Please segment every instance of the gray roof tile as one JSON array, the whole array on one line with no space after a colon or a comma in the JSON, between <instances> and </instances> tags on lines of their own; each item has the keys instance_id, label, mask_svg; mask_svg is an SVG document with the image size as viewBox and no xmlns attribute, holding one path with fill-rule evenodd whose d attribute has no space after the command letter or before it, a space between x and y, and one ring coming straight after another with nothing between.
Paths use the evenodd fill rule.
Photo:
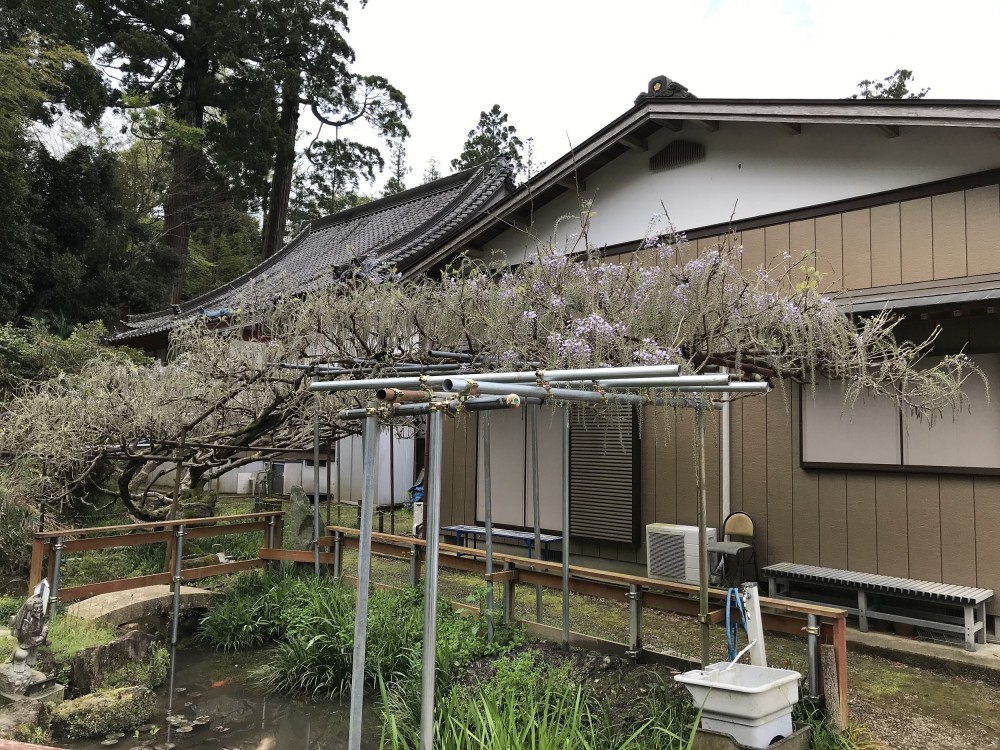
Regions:
<instances>
[{"instance_id":1,"label":"gray roof tile","mask_svg":"<svg viewBox=\"0 0 1000 750\"><path fill-rule=\"evenodd\" d=\"M464 224L513 190L510 167L504 159L449 176L422 186L314 221L301 233L271 258L225 285L180 305L174 310L165 310L130 317L124 324L125 328L113 336L114 341L125 341L160 333L180 323L232 306L252 289L257 295L273 286L275 292L292 288L303 292L315 286L318 277L331 269L345 268L360 259L377 259L381 263L395 266L405 273L406 267L433 250Z\"/></svg>"}]
</instances>

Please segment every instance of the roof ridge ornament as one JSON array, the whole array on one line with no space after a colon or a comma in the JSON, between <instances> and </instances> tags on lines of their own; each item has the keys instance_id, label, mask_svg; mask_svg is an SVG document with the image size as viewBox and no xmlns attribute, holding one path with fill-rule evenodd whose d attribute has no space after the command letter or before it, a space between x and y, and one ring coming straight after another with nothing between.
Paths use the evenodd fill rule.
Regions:
<instances>
[{"instance_id":1,"label":"roof ridge ornament","mask_svg":"<svg viewBox=\"0 0 1000 750\"><path fill-rule=\"evenodd\" d=\"M698 97L692 93L683 85L663 75L659 75L651 79L648 85L647 92L641 94L636 98L635 103L637 104L648 98L696 99Z\"/></svg>"}]
</instances>

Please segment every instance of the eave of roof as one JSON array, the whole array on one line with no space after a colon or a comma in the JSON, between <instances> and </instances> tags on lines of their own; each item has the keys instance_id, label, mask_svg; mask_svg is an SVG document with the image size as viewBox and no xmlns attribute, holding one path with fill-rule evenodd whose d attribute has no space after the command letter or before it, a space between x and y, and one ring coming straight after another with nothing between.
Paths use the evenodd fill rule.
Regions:
<instances>
[{"instance_id":1,"label":"eave of roof","mask_svg":"<svg viewBox=\"0 0 1000 750\"><path fill-rule=\"evenodd\" d=\"M839 293L835 298L837 305L847 313L867 314L880 312L884 309L897 310L941 306L957 307L971 303L1000 300L1000 274L986 274L954 279L917 282Z\"/></svg>"},{"instance_id":2,"label":"eave of roof","mask_svg":"<svg viewBox=\"0 0 1000 750\"><path fill-rule=\"evenodd\" d=\"M698 122L714 130L721 121L773 123L789 126L824 124L896 128L902 125L993 128L1000 132L1000 100L891 100L837 99L815 100L785 99L715 99L642 97L627 111L525 183L495 206L488 216L481 216L468 224L449 241L421 260L414 270L428 270L463 247L476 246L491 239L512 226L527 223L526 209L536 209L569 190L575 190L584 183L588 175L639 145L643 146L650 136L664 128L677 131L684 121Z\"/></svg>"}]
</instances>

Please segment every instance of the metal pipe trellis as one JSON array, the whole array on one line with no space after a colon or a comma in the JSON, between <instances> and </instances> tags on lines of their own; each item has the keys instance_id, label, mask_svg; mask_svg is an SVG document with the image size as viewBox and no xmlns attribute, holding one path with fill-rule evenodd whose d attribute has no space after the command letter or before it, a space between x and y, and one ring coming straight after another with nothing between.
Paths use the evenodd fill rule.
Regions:
<instances>
[{"instance_id":1,"label":"metal pipe trellis","mask_svg":"<svg viewBox=\"0 0 1000 750\"><path fill-rule=\"evenodd\" d=\"M358 576L359 591L355 633L355 659L353 667L350 750L360 749L361 700L363 696L364 648L371 555L371 509L374 503L374 447L369 436L376 433L379 415L388 417L430 414L431 432L429 439L428 484L425 519L427 543L420 739L421 750L432 750L436 643L436 604L440 523L441 454L444 411L486 411L538 404L555 397L555 392L566 392L565 401L610 402L694 406L698 414L698 496L701 584L700 620L703 627L703 659L707 659L707 559L705 521L707 516L704 467L704 409L721 408L721 404L708 401L703 394L715 392L768 392L772 386L766 382L730 382L727 376L689 376L668 380L679 372L677 366L663 366L476 374L476 395L468 398L468 378L437 376L318 382L310 383L310 391L371 390L383 388L418 388L445 387L445 381L458 381L467 393L443 401L430 392L425 403L392 404L340 411L341 419L365 419L365 487L362 514L367 523L361 523ZM569 409L564 413L563 468L563 642L569 644L569 518L568 485L569 443L568 439ZM590 380L591 385L701 393L700 399L650 397L644 394L606 394L586 390L532 386L530 382L547 383L556 379L576 386L576 381ZM541 556L539 511L536 491L534 514L536 529L535 548ZM492 498L488 502L487 550L492 553ZM498 398L478 398L484 384L497 389ZM533 436L537 440L537 416L532 409ZM537 448L532 462L537 483ZM541 621L540 599L536 599L536 614ZM671 387L663 381L688 384ZM485 443L489 451L488 423ZM486 474L490 472L488 454ZM490 631L493 624L490 606Z\"/></svg>"}]
</instances>

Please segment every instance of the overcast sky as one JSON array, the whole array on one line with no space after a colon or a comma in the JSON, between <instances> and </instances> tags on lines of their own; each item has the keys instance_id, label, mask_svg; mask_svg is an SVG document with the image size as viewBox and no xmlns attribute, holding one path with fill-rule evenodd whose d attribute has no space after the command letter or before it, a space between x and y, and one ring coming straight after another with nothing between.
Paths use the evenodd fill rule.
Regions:
<instances>
[{"instance_id":1,"label":"overcast sky","mask_svg":"<svg viewBox=\"0 0 1000 750\"><path fill-rule=\"evenodd\" d=\"M930 97L1000 99L997 58L1000 2L992 1L768 0L603 1L589 0L371 0L364 10L352 1L349 41L356 51L358 71L383 75L405 93L413 113L406 145L410 187L419 184L429 158L435 157L446 174L481 112L498 102L522 138L533 137L538 161L550 163L628 109L653 76L663 74L683 84L699 97L840 98L855 92L860 79L885 77L900 67L914 70L917 87L930 87Z\"/></svg>"}]
</instances>

